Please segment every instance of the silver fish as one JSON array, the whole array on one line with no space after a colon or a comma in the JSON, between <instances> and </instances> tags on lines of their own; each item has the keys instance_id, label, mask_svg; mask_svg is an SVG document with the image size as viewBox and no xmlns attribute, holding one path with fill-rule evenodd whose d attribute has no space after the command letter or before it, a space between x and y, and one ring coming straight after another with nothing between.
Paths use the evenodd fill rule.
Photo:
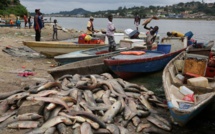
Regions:
<instances>
[{"instance_id":1,"label":"silver fish","mask_svg":"<svg viewBox=\"0 0 215 134\"><path fill-rule=\"evenodd\" d=\"M119 129L116 125L112 124L108 124L107 127L108 130L113 134L120 134L120 130Z\"/></svg>"},{"instance_id":2,"label":"silver fish","mask_svg":"<svg viewBox=\"0 0 215 134\"><path fill-rule=\"evenodd\" d=\"M60 83L58 82L49 82L41 86L36 90L37 92L50 88L55 87L59 87L57 88L62 89L62 87Z\"/></svg>"},{"instance_id":3,"label":"silver fish","mask_svg":"<svg viewBox=\"0 0 215 134\"><path fill-rule=\"evenodd\" d=\"M103 121L109 123L110 123L114 120L113 119L119 111L121 107L121 105L122 105L120 101L118 101L114 103L111 107L111 108L107 110L102 118Z\"/></svg>"},{"instance_id":4,"label":"silver fish","mask_svg":"<svg viewBox=\"0 0 215 134\"><path fill-rule=\"evenodd\" d=\"M155 117L151 116L150 116L146 118L148 119L147 120L155 125L160 128L164 130L170 131L171 129L171 128Z\"/></svg>"},{"instance_id":5,"label":"silver fish","mask_svg":"<svg viewBox=\"0 0 215 134\"><path fill-rule=\"evenodd\" d=\"M16 121L18 122L14 122L7 125L8 128L37 128L39 126L40 122L38 121Z\"/></svg>"},{"instance_id":6,"label":"silver fish","mask_svg":"<svg viewBox=\"0 0 215 134\"><path fill-rule=\"evenodd\" d=\"M93 134L92 129L90 125L90 124L85 122L85 123L82 124L80 130L81 128L81 134Z\"/></svg>"}]
</instances>

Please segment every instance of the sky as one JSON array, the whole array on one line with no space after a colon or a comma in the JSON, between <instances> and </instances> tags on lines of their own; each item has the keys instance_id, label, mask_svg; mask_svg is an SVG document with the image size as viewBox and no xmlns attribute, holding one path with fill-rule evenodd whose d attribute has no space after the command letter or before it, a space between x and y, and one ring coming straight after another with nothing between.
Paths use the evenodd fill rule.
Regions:
<instances>
[{"instance_id":1,"label":"sky","mask_svg":"<svg viewBox=\"0 0 215 134\"><path fill-rule=\"evenodd\" d=\"M111 10L115 10L119 8L117 7L124 7L128 8L136 6L139 7L139 6L143 6L147 7L151 5L156 6L163 6L177 4L181 2L185 3L187 2L198 1L202 2L202 0L20 0L21 4L26 7L29 12L34 12L34 10L39 8L40 9L42 13L56 13L62 11L71 11L74 9L78 8L82 8L89 11L93 12L98 11ZM204 0L205 3L214 3L215 1L215 0Z\"/></svg>"}]
</instances>

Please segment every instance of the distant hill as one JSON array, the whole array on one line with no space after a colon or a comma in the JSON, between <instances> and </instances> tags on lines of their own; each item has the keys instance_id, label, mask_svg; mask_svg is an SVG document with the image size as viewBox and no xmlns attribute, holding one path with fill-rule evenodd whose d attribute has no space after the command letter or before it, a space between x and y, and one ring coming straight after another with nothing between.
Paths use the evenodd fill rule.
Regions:
<instances>
[{"instance_id":1,"label":"distant hill","mask_svg":"<svg viewBox=\"0 0 215 134\"><path fill-rule=\"evenodd\" d=\"M76 9L75 9L71 11L62 11L58 13L54 13L54 14L58 14L69 15L75 15L80 14L78 15L83 15L91 13L90 11L85 10L82 8L78 8Z\"/></svg>"}]
</instances>

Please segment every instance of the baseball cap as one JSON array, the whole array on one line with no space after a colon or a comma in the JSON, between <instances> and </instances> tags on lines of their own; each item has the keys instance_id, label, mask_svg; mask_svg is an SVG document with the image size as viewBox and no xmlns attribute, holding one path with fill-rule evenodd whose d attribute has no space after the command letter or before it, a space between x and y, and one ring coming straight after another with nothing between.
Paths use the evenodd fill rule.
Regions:
<instances>
[{"instance_id":1,"label":"baseball cap","mask_svg":"<svg viewBox=\"0 0 215 134\"><path fill-rule=\"evenodd\" d=\"M94 17L90 16L90 19L94 19Z\"/></svg>"}]
</instances>

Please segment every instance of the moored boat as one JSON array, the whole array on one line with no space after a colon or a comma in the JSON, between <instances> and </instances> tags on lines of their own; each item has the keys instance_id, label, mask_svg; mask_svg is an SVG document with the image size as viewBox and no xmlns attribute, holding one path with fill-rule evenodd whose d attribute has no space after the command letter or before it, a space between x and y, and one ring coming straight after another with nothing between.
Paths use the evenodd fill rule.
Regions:
<instances>
[{"instance_id":1,"label":"moored boat","mask_svg":"<svg viewBox=\"0 0 215 134\"><path fill-rule=\"evenodd\" d=\"M105 65L107 65L115 74L124 79L128 79L141 74L142 73L148 73L158 71L163 69L169 61L181 52L185 50L187 46L187 37L183 37L183 39L178 37L170 37L166 38L162 38L162 44L159 44L158 46L157 52L155 51L149 51L139 50L139 52L143 52L146 54L140 55L129 55L119 54L110 58L104 60ZM158 52L158 51L162 51L164 53Z\"/></svg>"},{"instance_id":2,"label":"moored boat","mask_svg":"<svg viewBox=\"0 0 215 134\"><path fill-rule=\"evenodd\" d=\"M67 64L57 67L48 70L48 73L50 73L54 79L60 78L62 76L68 74L73 75L77 73L78 74L86 75L87 74L99 74L110 71L108 67L104 65L103 59L104 61L104 59L114 55L114 53L110 53L100 57L99 57L83 60Z\"/></svg>"},{"instance_id":3,"label":"moored boat","mask_svg":"<svg viewBox=\"0 0 215 134\"><path fill-rule=\"evenodd\" d=\"M65 64L66 64L78 61L92 58L99 57L105 57L103 56L113 54L115 53L119 53L119 51L122 51L126 49L127 48L119 48L119 45L117 45L116 50L117 51L111 52L108 51L109 46L107 45L103 46L101 46L93 48L88 49L86 50L82 50L68 53L68 54L59 55L54 57L55 60L62 65Z\"/></svg>"},{"instance_id":4,"label":"moored boat","mask_svg":"<svg viewBox=\"0 0 215 134\"><path fill-rule=\"evenodd\" d=\"M105 44L78 44L71 42L62 42L46 41L42 41L38 42L34 41L23 41L23 44L34 50L39 53L40 53L46 56L51 58L52 57L59 55L64 54L71 52L78 51L80 50L92 48L104 45Z\"/></svg>"},{"instance_id":5,"label":"moored boat","mask_svg":"<svg viewBox=\"0 0 215 134\"><path fill-rule=\"evenodd\" d=\"M184 52L182 52L168 63L166 67L164 69L162 77L165 94L167 101L168 106L173 121L181 126L183 126L187 124L190 120L196 116L209 105L212 101L214 97L215 92L214 88L215 81L211 79L209 80L205 77L199 77L205 74L205 69L207 62L207 56L197 55L189 55ZM185 95L182 91L182 90L186 89L186 91L191 91L191 98L194 100L192 101L186 98L189 94ZM193 77L187 78L186 74L189 74L189 72L192 72ZM191 56L190 59L186 57L190 56ZM185 59L189 59L186 61L185 63ZM192 59L196 59L196 63L194 60ZM188 60L193 60L191 62ZM199 76L197 77L195 79L195 76Z\"/></svg>"}]
</instances>

